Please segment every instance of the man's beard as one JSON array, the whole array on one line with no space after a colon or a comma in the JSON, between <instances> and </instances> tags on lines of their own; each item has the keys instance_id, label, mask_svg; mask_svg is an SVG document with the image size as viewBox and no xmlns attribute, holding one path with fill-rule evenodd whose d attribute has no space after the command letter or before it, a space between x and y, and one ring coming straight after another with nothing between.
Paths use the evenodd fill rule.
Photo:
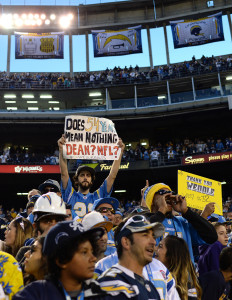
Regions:
<instances>
[{"instance_id":1,"label":"man's beard","mask_svg":"<svg viewBox=\"0 0 232 300\"><path fill-rule=\"evenodd\" d=\"M74 186L78 189L79 188L84 191L85 191L91 188L92 184L92 182L88 183L88 182L79 183L81 182L76 182Z\"/></svg>"}]
</instances>

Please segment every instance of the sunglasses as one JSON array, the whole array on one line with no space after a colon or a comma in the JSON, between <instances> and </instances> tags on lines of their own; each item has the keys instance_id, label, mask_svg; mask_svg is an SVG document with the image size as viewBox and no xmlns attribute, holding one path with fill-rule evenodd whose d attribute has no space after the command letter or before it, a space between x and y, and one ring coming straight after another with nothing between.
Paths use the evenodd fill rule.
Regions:
<instances>
[{"instance_id":1,"label":"sunglasses","mask_svg":"<svg viewBox=\"0 0 232 300\"><path fill-rule=\"evenodd\" d=\"M50 192L55 192L58 190L53 187L47 187L43 189L45 190L44 191L45 193Z\"/></svg>"},{"instance_id":2,"label":"sunglasses","mask_svg":"<svg viewBox=\"0 0 232 300\"><path fill-rule=\"evenodd\" d=\"M165 190L160 189L162 190L157 191L155 194L163 195L168 194L176 195L177 194L173 191Z\"/></svg>"},{"instance_id":3,"label":"sunglasses","mask_svg":"<svg viewBox=\"0 0 232 300\"><path fill-rule=\"evenodd\" d=\"M135 216L131 216L133 217L129 218L120 231L121 231L127 227L125 226L127 226L132 223L139 223L141 222L148 223L147 219L143 216L141 215L137 215Z\"/></svg>"},{"instance_id":4,"label":"sunglasses","mask_svg":"<svg viewBox=\"0 0 232 300\"><path fill-rule=\"evenodd\" d=\"M102 207L97 210L97 211L101 213L105 213L110 212L113 214L115 214L115 210L112 208L104 207Z\"/></svg>"}]
</instances>

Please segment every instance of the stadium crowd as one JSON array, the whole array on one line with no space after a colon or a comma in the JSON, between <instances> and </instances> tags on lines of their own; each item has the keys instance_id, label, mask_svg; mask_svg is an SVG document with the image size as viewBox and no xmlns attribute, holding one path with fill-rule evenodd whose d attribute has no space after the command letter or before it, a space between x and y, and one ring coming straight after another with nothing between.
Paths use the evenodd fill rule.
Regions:
<instances>
[{"instance_id":1,"label":"stadium crowd","mask_svg":"<svg viewBox=\"0 0 232 300\"><path fill-rule=\"evenodd\" d=\"M2 291L10 299L59 299L69 300L80 299L138 299L206 300L231 299L232 261L232 249L231 244L232 202L229 196L224 204L224 216L214 214L216 207L215 202L207 203L201 211L188 207L185 197L174 193L170 187L164 183L156 183L150 186L147 180L145 187L141 186L141 203L130 202L122 203L110 196L117 176L125 147L121 139L118 144L121 149L120 157L114 161L107 177L99 188L93 192L89 192L96 176L94 169L84 165L78 166L72 181L69 176L67 161L63 156L63 146L66 142L64 135L58 141L61 178L60 185L56 180L48 179L28 192L28 201L25 208L17 212L13 208L6 212L0 206L0 220L1 224L0 235L0 265L1 269L0 280Z\"/></svg>"},{"instance_id":2,"label":"stadium crowd","mask_svg":"<svg viewBox=\"0 0 232 300\"><path fill-rule=\"evenodd\" d=\"M128 144L123 152L122 161L133 161L146 160L150 162L151 167L172 164L180 164L183 156L195 155L202 154L217 153L225 151L232 151L232 137L220 138L216 138L212 137L204 139L205 138L199 138L191 139L187 137L182 140L172 140L164 142L158 142L148 146L149 147L138 144L134 148ZM59 149L51 150L47 153L38 152L38 150L13 145L15 146L8 147L3 146L0 152L0 164L42 164L55 165L59 164Z\"/></svg>"},{"instance_id":3,"label":"stadium crowd","mask_svg":"<svg viewBox=\"0 0 232 300\"><path fill-rule=\"evenodd\" d=\"M204 55L198 60L193 56L191 61L187 61L177 64L164 65L156 67L149 71L141 71L139 66L137 65L133 68L132 66L123 68L114 66L114 69L107 69L99 72L79 73L72 77L63 74L55 73L44 74L42 73L33 74L27 73L17 73L7 74L5 71L0 73L0 88L5 88L9 89L20 88L24 89L39 88L53 89L66 88L91 87L104 84L126 84L147 82L165 80L208 73L224 71L232 69L232 58L230 55L226 58L220 57L205 57Z\"/></svg>"}]
</instances>

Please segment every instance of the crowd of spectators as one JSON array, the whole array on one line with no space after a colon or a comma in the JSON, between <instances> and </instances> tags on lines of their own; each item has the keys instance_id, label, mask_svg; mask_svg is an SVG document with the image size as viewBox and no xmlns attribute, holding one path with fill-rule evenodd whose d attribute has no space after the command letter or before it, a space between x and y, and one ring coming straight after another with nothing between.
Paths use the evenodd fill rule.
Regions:
<instances>
[{"instance_id":1,"label":"crowd of spectators","mask_svg":"<svg viewBox=\"0 0 232 300\"><path fill-rule=\"evenodd\" d=\"M123 154L122 161L136 161L145 160L150 162L150 166L154 167L166 165L180 164L183 156L215 153L227 151L232 151L232 137L227 137L224 139L219 138L215 139L212 137L205 139L196 138L192 140L186 137L184 140L175 141L171 140L166 142L159 142L152 144L148 147L138 143L136 147L129 146L129 143ZM58 149L47 153L41 152L36 152L27 148L16 146L6 147L0 151L0 164L40 164L55 165L59 164L59 153Z\"/></svg>"},{"instance_id":2,"label":"crowd of spectators","mask_svg":"<svg viewBox=\"0 0 232 300\"><path fill-rule=\"evenodd\" d=\"M38 88L56 89L63 88L94 87L95 86L107 84L124 84L146 82L157 81L177 78L201 74L230 70L232 69L232 57L228 56L227 58L217 57L205 57L204 55L198 60L193 56L191 61L187 61L177 64L164 65L160 66L156 66L151 70L141 71L139 66L137 65L133 68L132 66L123 68L114 66L114 69L108 69L101 71L86 73L79 73L72 77L63 74L55 73L44 74L42 73L33 74L27 73L16 73L8 74L5 72L0 72L0 88L21 88L25 89Z\"/></svg>"}]
</instances>

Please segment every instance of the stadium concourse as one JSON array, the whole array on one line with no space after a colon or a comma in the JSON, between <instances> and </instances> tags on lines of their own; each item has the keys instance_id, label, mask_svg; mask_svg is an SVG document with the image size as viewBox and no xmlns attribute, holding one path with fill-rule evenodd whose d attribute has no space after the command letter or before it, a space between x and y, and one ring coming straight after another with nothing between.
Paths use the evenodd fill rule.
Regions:
<instances>
[{"instance_id":1,"label":"stadium concourse","mask_svg":"<svg viewBox=\"0 0 232 300\"><path fill-rule=\"evenodd\" d=\"M232 67L231 48L232 26L231 18L232 8L228 1L172 1L152 1L148 0L118 1L57 0L51 1L33 0L29 6L27 0L12 1L5 0L1 2L0 25L0 40L3 51L0 60L0 176L1 188L0 211L0 299L60 300L88 299L183 300L209 300L232 299L232 176Z\"/></svg>"}]
</instances>

